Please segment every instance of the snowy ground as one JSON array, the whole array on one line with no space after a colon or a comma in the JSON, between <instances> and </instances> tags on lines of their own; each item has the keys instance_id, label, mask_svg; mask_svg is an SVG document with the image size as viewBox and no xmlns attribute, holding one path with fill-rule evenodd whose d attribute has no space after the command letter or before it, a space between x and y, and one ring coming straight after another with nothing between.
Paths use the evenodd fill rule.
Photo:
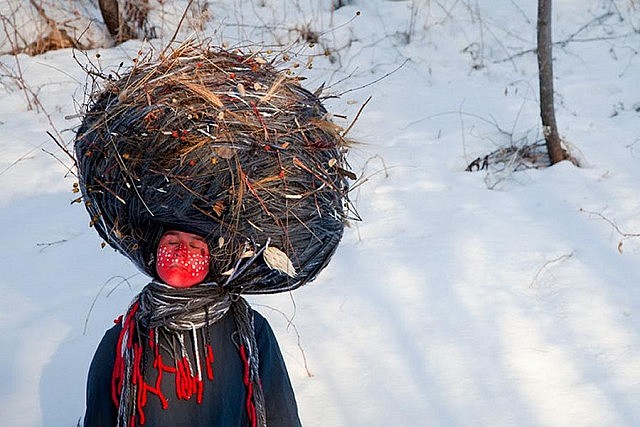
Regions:
<instances>
[{"instance_id":1,"label":"snowy ground","mask_svg":"<svg viewBox=\"0 0 640 427\"><path fill-rule=\"evenodd\" d=\"M335 63L317 56L311 70L301 71L310 90L325 82L330 92L343 95L327 103L334 112L347 115L346 127L368 97L372 96L350 135L361 142L352 149L351 164L365 178L351 195L364 222L353 224L328 268L311 284L290 294L250 299L274 327L287 362L304 426L640 426L640 131L640 69L637 1L556 0L554 38L571 42L554 47L559 130L583 165L579 169L566 162L551 168L518 172L464 172L471 160L525 137L539 138L535 53L520 54L534 48L535 2L496 0L481 2L356 0L332 13L328 1L251 2L251 6L236 1L217 4L210 34L233 45L243 39L256 43L292 34L236 23L267 22L284 13L289 24L308 23L334 53ZM71 204L73 179L61 164L71 164L46 132L72 140L78 106L83 99L85 76L68 49L33 57L0 55L0 223L4 240L0 258L0 424L8 426L74 426L83 414L85 375L94 350L104 331L147 281L123 256L102 248L81 204ZM143 44L133 41L119 47L88 52L88 58L106 67L127 66ZM13 76L21 75L30 93L21 90ZM317 47L302 51L303 62Z\"/></svg>"}]
</instances>

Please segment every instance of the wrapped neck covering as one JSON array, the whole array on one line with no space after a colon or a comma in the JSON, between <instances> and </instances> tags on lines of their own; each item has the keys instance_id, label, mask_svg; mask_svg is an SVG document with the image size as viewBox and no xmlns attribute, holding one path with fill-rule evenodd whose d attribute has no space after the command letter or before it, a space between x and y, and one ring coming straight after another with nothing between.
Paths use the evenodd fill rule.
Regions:
<instances>
[{"instance_id":1,"label":"wrapped neck covering","mask_svg":"<svg viewBox=\"0 0 640 427\"><path fill-rule=\"evenodd\" d=\"M206 328L219 320L230 311L234 318L238 334L238 351L244 367L244 382L247 389L246 409L251 425L257 427L266 427L264 400L258 373L259 363L254 331L252 310L244 299L229 293L215 283L205 283L189 288L176 288L154 281L145 287L132 303L122 322L112 380L112 398L118 410L118 427L145 423L144 407L150 394L156 395L164 409L170 406L161 386L163 373L175 374L176 394L177 399L189 399L195 396L197 403L201 403L206 379L212 380L213 351L207 337ZM160 352L160 344L168 346L173 360L164 361ZM154 384L149 384L147 370L154 368L157 374ZM153 361L145 366L145 348L151 349ZM191 340L191 352L186 344L186 340Z\"/></svg>"}]
</instances>

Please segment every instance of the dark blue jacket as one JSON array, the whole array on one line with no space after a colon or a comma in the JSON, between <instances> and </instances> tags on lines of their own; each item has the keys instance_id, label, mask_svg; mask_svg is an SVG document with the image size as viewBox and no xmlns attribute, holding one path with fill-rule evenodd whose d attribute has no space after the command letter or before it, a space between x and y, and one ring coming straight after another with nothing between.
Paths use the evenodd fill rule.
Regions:
<instances>
[{"instance_id":1,"label":"dark blue jacket","mask_svg":"<svg viewBox=\"0 0 640 427\"><path fill-rule=\"evenodd\" d=\"M144 410L146 418L145 427L194 427L198 426L219 427L243 427L250 426L245 405L247 389L243 381L244 366L237 348L232 340L236 328L231 312L209 327L210 341L214 354L213 370L214 378L212 382L205 378L203 399L201 404L197 404L194 397L189 400L178 400L175 393L174 375L165 373L162 380L162 389L169 402L168 409L162 409L159 398L150 394ZM300 425L295 398L283 358L272 330L264 317L254 311L254 322L259 359L259 371L264 394L268 427L296 427ZM119 324L106 332L97 349L89 369L84 422L85 427L115 426L117 410L111 399L111 381L117 342L121 329Z\"/></svg>"}]
</instances>

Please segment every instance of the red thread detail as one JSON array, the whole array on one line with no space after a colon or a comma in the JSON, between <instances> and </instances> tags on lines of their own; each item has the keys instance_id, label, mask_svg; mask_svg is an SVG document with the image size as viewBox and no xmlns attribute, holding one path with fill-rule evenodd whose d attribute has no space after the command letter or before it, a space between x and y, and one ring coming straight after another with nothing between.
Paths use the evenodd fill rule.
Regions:
<instances>
[{"instance_id":1,"label":"red thread detail","mask_svg":"<svg viewBox=\"0 0 640 427\"><path fill-rule=\"evenodd\" d=\"M212 348L210 344L206 344L206 358L205 363L206 365L207 377L209 380L213 380L214 376L213 372L213 368L214 356Z\"/></svg>"},{"instance_id":2,"label":"red thread detail","mask_svg":"<svg viewBox=\"0 0 640 427\"><path fill-rule=\"evenodd\" d=\"M182 371L181 360L176 361L175 383L175 387L176 395L178 399L183 399L182 373Z\"/></svg>"},{"instance_id":3,"label":"red thread detail","mask_svg":"<svg viewBox=\"0 0 640 427\"><path fill-rule=\"evenodd\" d=\"M268 129L259 110L258 109L257 105L254 101L250 101L250 104L254 113L258 119L263 129L264 133L264 141L268 141L269 138ZM269 145L265 145L265 150L269 151L270 150L270 146Z\"/></svg>"},{"instance_id":4,"label":"red thread detail","mask_svg":"<svg viewBox=\"0 0 640 427\"><path fill-rule=\"evenodd\" d=\"M151 349L154 349L155 345L155 330L153 329L152 328L149 332L148 342ZM157 352L156 353L157 355Z\"/></svg>"},{"instance_id":5,"label":"red thread detail","mask_svg":"<svg viewBox=\"0 0 640 427\"><path fill-rule=\"evenodd\" d=\"M190 398L193 392L192 391L192 382L191 380L192 378L188 361L186 357L183 357L182 363L183 363L184 382L186 399Z\"/></svg>"},{"instance_id":6,"label":"red thread detail","mask_svg":"<svg viewBox=\"0 0 640 427\"><path fill-rule=\"evenodd\" d=\"M137 388L136 399L136 412L129 421L130 426L144 425L146 421L144 409L149 399L148 392L156 395L160 402L163 409L168 409L168 401L161 388L164 373L170 373L175 375L176 395L178 399L189 400L195 393L197 404L203 403L204 383L197 373L202 369L202 365L193 373L187 355L175 361L175 367L165 365L160 352L160 346L155 343L157 331L151 329L146 339L149 347L153 352L153 367L157 373L155 384L151 385L145 381L144 374L143 357L145 350L136 329L135 315L139 308L139 302L135 302L125 316L116 320L123 324L117 341L116 356L111 381L111 396L115 406L119 408L120 404L119 400L124 386L126 365L123 350L130 351L133 358L132 362L131 385ZM245 348L240 349L245 366L245 382L248 392L246 405L252 427L256 427L257 419L255 407L252 400L254 384L249 381L249 366ZM207 379L213 380L213 370L214 354L211 345L207 344L205 348L205 359Z\"/></svg>"},{"instance_id":7,"label":"red thread detail","mask_svg":"<svg viewBox=\"0 0 640 427\"><path fill-rule=\"evenodd\" d=\"M186 356L176 362L176 375L175 379L176 385L176 394L179 399L189 400L193 395L197 393L197 377L192 372L187 358Z\"/></svg>"},{"instance_id":8,"label":"red thread detail","mask_svg":"<svg viewBox=\"0 0 640 427\"><path fill-rule=\"evenodd\" d=\"M163 409L168 409L168 401L162 392L161 388L161 384L164 372L176 373L176 369L163 364L162 357L156 349L156 357L154 361L154 366L157 371L157 375L155 388L149 388L149 392L150 391L157 395L161 402Z\"/></svg>"},{"instance_id":9,"label":"red thread detail","mask_svg":"<svg viewBox=\"0 0 640 427\"><path fill-rule=\"evenodd\" d=\"M200 404L202 403L203 395L203 381L199 379L196 380L196 384L197 396L196 394L197 403Z\"/></svg>"},{"instance_id":10,"label":"red thread detail","mask_svg":"<svg viewBox=\"0 0 640 427\"><path fill-rule=\"evenodd\" d=\"M124 344L127 348L131 348L131 344L133 337L133 333L135 325L134 317L139 307L139 303L136 301L132 306L126 316L119 335L116 347L116 357L114 363L114 368L112 374L111 393L114 404L118 409L120 404L119 399L122 390L124 378L125 365L123 357L123 341L128 332L128 342ZM122 322L122 316L120 316L120 322Z\"/></svg>"},{"instance_id":11,"label":"red thread detail","mask_svg":"<svg viewBox=\"0 0 640 427\"><path fill-rule=\"evenodd\" d=\"M246 352L244 345L240 345L240 353L241 357L244 367L244 383L247 388L246 408L249 420L252 427L257 427L257 414L256 410L255 405L252 399L253 395L253 384L250 380L250 367Z\"/></svg>"},{"instance_id":12,"label":"red thread detail","mask_svg":"<svg viewBox=\"0 0 640 427\"><path fill-rule=\"evenodd\" d=\"M144 406L146 403L146 392L145 383L141 369L142 354L143 350L141 345L135 342L133 345L134 352L133 373L132 383L138 386L138 390L136 396L137 410L139 418L139 424L144 425L145 421Z\"/></svg>"}]
</instances>

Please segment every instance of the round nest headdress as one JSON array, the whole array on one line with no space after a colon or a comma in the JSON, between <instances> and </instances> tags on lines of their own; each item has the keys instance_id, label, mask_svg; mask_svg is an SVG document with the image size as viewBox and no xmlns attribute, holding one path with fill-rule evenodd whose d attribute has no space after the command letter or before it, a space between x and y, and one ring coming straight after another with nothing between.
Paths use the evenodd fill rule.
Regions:
<instances>
[{"instance_id":1,"label":"round nest headdress","mask_svg":"<svg viewBox=\"0 0 640 427\"><path fill-rule=\"evenodd\" d=\"M219 283L238 293L270 293L294 289L310 281L325 267L341 239L348 210L348 177L353 178L345 159L347 146L340 127L332 123L318 97L301 87L297 80L278 70L258 56L186 44L161 59L138 62L127 74L108 82L104 88L93 95L75 139L75 151L82 194L93 225L107 243L130 258L138 268L155 277L155 252L159 238L169 228L198 234L206 239L211 249L211 269L207 280Z\"/></svg>"}]
</instances>

